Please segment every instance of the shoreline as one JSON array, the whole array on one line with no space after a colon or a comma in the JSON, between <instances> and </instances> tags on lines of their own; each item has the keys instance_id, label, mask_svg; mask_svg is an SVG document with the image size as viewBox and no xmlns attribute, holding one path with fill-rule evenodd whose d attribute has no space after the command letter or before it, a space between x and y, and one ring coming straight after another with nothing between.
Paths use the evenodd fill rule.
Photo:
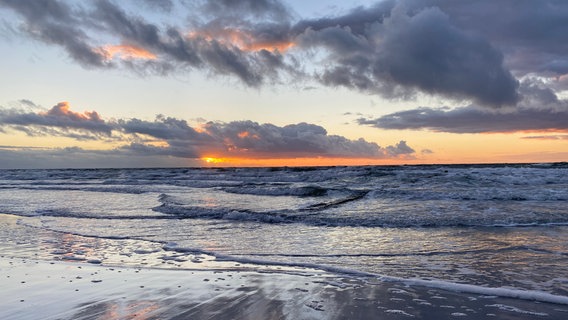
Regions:
<instances>
[{"instance_id":1,"label":"shoreline","mask_svg":"<svg viewBox=\"0 0 568 320\"><path fill-rule=\"evenodd\" d=\"M38 226L19 223L23 217L1 214L0 247L0 319L280 319L447 319L457 317L477 319L565 319L568 315L568 297L550 295L544 292L526 291L504 288L493 288L424 279L407 279L354 272L308 264L300 265L269 263L254 260L233 261L199 252L180 250L176 246L133 239L119 239L81 236L63 232L51 231Z\"/></svg>"},{"instance_id":2,"label":"shoreline","mask_svg":"<svg viewBox=\"0 0 568 320\"><path fill-rule=\"evenodd\" d=\"M517 299L457 292L393 282L342 276L323 271L295 273L291 271L189 270L128 267L116 267L69 261L47 261L4 257L0 257L0 285L3 289L0 293L0 319L129 319L157 318L162 319L392 319L446 319L454 317L476 319L564 319L568 314L568 306Z\"/></svg>"}]
</instances>

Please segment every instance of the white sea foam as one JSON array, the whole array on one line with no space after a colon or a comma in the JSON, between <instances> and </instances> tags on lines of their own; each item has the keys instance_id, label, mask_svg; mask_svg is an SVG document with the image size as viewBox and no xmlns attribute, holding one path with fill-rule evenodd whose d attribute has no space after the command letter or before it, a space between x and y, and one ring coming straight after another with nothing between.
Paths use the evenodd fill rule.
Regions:
<instances>
[{"instance_id":1,"label":"white sea foam","mask_svg":"<svg viewBox=\"0 0 568 320\"><path fill-rule=\"evenodd\" d=\"M484 305L487 307L493 307L497 308L501 310L523 314L538 316L548 316L548 314L547 313L537 312L525 310L512 306L510 306L502 304L494 304L490 305Z\"/></svg>"},{"instance_id":2,"label":"white sea foam","mask_svg":"<svg viewBox=\"0 0 568 320\"><path fill-rule=\"evenodd\" d=\"M408 317L414 317L414 315L408 313L402 310L394 309L388 309L383 312L393 314L400 315Z\"/></svg>"},{"instance_id":3,"label":"white sea foam","mask_svg":"<svg viewBox=\"0 0 568 320\"><path fill-rule=\"evenodd\" d=\"M433 288L456 292L472 293L481 295L503 297L551 303L568 305L568 297L564 296L556 295L540 291L514 289L512 288L502 288L486 287L475 285L451 282L439 280L407 279L385 276L381 276L380 279L387 281L402 282L409 285L413 285Z\"/></svg>"},{"instance_id":4,"label":"white sea foam","mask_svg":"<svg viewBox=\"0 0 568 320\"><path fill-rule=\"evenodd\" d=\"M545 295L566 293L566 282L558 277L568 273L567 227L568 223L568 163L543 165L388 166L299 168L222 168L55 170L0 170L0 212L18 215L20 220L39 229L114 240L129 239L159 243L173 241L184 244L171 250L194 250L215 255L220 259L283 266L287 265L327 270L345 275L375 277L379 274L397 276L396 281L413 283L410 277L423 278L414 285L534 300L565 302L562 297ZM448 282L435 282L423 279L444 279Z\"/></svg>"},{"instance_id":5,"label":"white sea foam","mask_svg":"<svg viewBox=\"0 0 568 320\"><path fill-rule=\"evenodd\" d=\"M489 296L512 298L558 304L568 305L568 297L564 296L556 295L541 291L516 289L512 288L494 287L490 287L439 280L430 280L407 278L394 277L381 275L343 268L322 265L310 263L286 263L257 259L243 258L190 248L183 248L174 243L167 243L163 249L181 252L202 253L214 256L219 260L232 261L252 264L306 268L317 269L348 276L377 278L382 281L403 283L407 285L425 287L439 289L454 292L459 292Z\"/></svg>"}]
</instances>

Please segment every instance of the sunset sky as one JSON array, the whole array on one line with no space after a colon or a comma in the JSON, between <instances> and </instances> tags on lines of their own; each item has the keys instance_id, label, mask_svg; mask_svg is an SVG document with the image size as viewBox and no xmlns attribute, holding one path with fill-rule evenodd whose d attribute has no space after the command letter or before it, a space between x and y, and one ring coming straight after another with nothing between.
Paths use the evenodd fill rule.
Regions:
<instances>
[{"instance_id":1,"label":"sunset sky","mask_svg":"<svg viewBox=\"0 0 568 320\"><path fill-rule=\"evenodd\" d=\"M433 0L335 1L269 0L150 0L124 1L0 0L0 168L27 168L329 165L527 162L568 161L568 1L479 0L475 1Z\"/></svg>"}]
</instances>

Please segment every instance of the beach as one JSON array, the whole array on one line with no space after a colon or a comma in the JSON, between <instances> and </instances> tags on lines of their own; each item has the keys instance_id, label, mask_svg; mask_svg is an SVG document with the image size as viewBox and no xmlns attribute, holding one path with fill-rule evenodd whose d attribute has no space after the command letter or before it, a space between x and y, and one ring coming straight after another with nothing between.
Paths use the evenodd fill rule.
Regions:
<instances>
[{"instance_id":1,"label":"beach","mask_svg":"<svg viewBox=\"0 0 568 320\"><path fill-rule=\"evenodd\" d=\"M68 234L63 237L47 232L34 232L28 227L18 225L18 217L0 214L3 229L0 262L0 319L11 319L409 319L446 319L455 318L478 319L564 319L568 314L568 304L533 301L530 297L503 297L472 292L461 292L457 286L453 291L412 284L402 279L382 278L357 274L348 275L310 268L287 267L230 262L203 254L187 253L182 255L162 249L148 248L146 243L129 240L108 239L103 243L95 244L88 238ZM7 241L19 233L20 241Z\"/></svg>"},{"instance_id":2,"label":"beach","mask_svg":"<svg viewBox=\"0 0 568 320\"><path fill-rule=\"evenodd\" d=\"M170 270L146 268L120 268L72 262L51 262L4 258L0 258L1 281L0 318L5 319L378 319L442 319L457 318L480 319L564 319L568 312L568 306L462 293L417 287L410 287L400 283L381 282L374 279L346 278L318 271L284 272L264 272L205 270Z\"/></svg>"},{"instance_id":3,"label":"beach","mask_svg":"<svg viewBox=\"0 0 568 320\"><path fill-rule=\"evenodd\" d=\"M517 166L481 166L349 167L302 168L23 170L0 170L0 319L423 319L566 319L568 315L568 233L566 166L521 165Z\"/></svg>"}]
</instances>

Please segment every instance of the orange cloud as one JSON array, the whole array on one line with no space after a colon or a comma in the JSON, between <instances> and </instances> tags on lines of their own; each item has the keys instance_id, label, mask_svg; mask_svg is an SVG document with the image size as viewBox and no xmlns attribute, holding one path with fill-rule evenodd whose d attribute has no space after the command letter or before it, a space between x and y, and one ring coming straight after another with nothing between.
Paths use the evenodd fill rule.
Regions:
<instances>
[{"instance_id":1,"label":"orange cloud","mask_svg":"<svg viewBox=\"0 0 568 320\"><path fill-rule=\"evenodd\" d=\"M187 35L191 39L201 38L207 41L216 41L220 43L232 45L244 51L252 51L250 52L265 50L273 52L283 52L289 49L295 45L293 42L284 40L278 41L269 41L257 39L254 35L249 32L237 29L226 28L221 30L210 30L192 31Z\"/></svg>"},{"instance_id":2,"label":"orange cloud","mask_svg":"<svg viewBox=\"0 0 568 320\"><path fill-rule=\"evenodd\" d=\"M256 134L252 134L251 136L250 132L246 131L243 131L239 133L238 132L237 136L242 139L248 138L259 139L261 138Z\"/></svg>"},{"instance_id":3,"label":"orange cloud","mask_svg":"<svg viewBox=\"0 0 568 320\"><path fill-rule=\"evenodd\" d=\"M136 46L122 44L124 45L107 45L100 48L101 51L107 60L111 60L118 56L123 59L138 59L153 60L157 59L157 56L151 52L143 48Z\"/></svg>"},{"instance_id":4,"label":"orange cloud","mask_svg":"<svg viewBox=\"0 0 568 320\"><path fill-rule=\"evenodd\" d=\"M241 132L238 135L239 138L245 138L249 136L250 135L249 132L245 131Z\"/></svg>"},{"instance_id":5,"label":"orange cloud","mask_svg":"<svg viewBox=\"0 0 568 320\"><path fill-rule=\"evenodd\" d=\"M552 128L548 129L538 129L516 130L508 130L489 132L481 132L478 134L487 135L511 134L543 134L563 133L567 133L568 129L556 128ZM434 131L437 132L444 132L442 131Z\"/></svg>"},{"instance_id":6,"label":"orange cloud","mask_svg":"<svg viewBox=\"0 0 568 320\"><path fill-rule=\"evenodd\" d=\"M63 101L54 106L49 110L40 114L51 116L60 116L66 117L70 119L77 120L82 120L103 122L99 114L95 111L89 112L87 111L83 113L78 113L70 110L70 106L67 101Z\"/></svg>"}]
</instances>

